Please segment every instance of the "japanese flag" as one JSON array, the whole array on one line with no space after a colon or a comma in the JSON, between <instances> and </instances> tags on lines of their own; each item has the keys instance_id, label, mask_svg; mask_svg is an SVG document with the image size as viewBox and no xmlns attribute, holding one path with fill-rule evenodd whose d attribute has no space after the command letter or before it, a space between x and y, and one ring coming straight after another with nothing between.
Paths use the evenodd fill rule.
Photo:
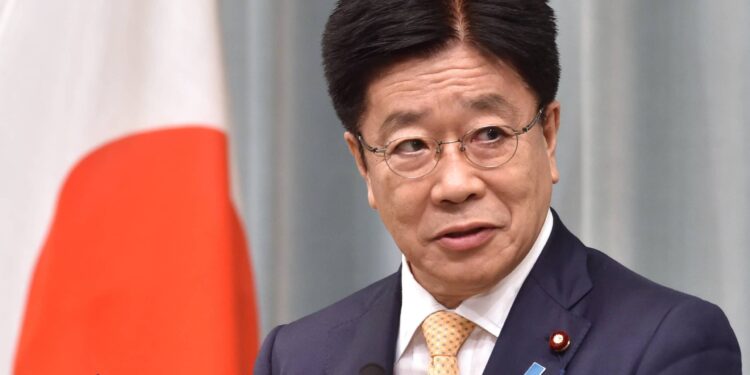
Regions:
<instances>
[{"instance_id":1,"label":"japanese flag","mask_svg":"<svg viewBox=\"0 0 750 375\"><path fill-rule=\"evenodd\" d=\"M204 0L154 0L90 1L0 0L0 209L0 373L102 375L127 374L250 374L257 347L256 314L247 245L232 197L228 163L227 121L216 1Z\"/></svg>"}]
</instances>

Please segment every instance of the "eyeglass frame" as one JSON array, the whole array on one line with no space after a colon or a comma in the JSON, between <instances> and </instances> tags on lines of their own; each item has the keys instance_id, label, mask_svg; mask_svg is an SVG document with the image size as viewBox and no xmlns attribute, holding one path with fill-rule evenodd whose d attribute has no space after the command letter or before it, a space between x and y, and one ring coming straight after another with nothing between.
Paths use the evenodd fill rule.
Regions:
<instances>
[{"instance_id":1,"label":"eyeglass frame","mask_svg":"<svg viewBox=\"0 0 750 375\"><path fill-rule=\"evenodd\" d=\"M485 166L478 164L469 157L465 151L466 147L463 141L468 135L484 127L473 128L456 140L448 141L438 140L431 137L417 137L424 139L432 139L437 145L435 152L436 160L432 168L423 174L413 177L405 176L394 170L388 162L388 158L385 154L390 144L402 138L402 137L389 141L388 143L381 147L370 146L364 139L360 132L357 133L357 138L360 144L365 149L375 154L381 154L389 169L395 174L403 178L412 179L417 179L425 176L431 173L435 169L439 162L442 151L442 146L447 144L460 143L459 149L467 160L473 165L480 168L489 169L497 168L509 162L514 157L518 147L518 137L529 132L537 122L543 119L544 110L544 106L540 106L539 109L533 119L519 130L517 130L509 126L504 126L511 130L516 140L516 145L512 154L506 161L494 166Z\"/></svg>"}]
</instances>

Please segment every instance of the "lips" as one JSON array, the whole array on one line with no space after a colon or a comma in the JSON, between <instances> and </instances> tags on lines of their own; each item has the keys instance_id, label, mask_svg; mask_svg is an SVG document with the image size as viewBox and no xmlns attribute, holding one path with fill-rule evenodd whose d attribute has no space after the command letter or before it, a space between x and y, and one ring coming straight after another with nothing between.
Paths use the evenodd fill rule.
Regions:
<instances>
[{"instance_id":1,"label":"lips","mask_svg":"<svg viewBox=\"0 0 750 375\"><path fill-rule=\"evenodd\" d=\"M451 251L466 251L480 247L489 242L496 232L497 228L491 225L479 224L470 224L472 225L456 226L444 229L434 238L435 242L441 247Z\"/></svg>"},{"instance_id":2,"label":"lips","mask_svg":"<svg viewBox=\"0 0 750 375\"><path fill-rule=\"evenodd\" d=\"M469 230L458 232L453 232L447 233L443 236L453 238L459 238L473 235L487 228L481 227L477 227L479 228L474 228Z\"/></svg>"}]
</instances>

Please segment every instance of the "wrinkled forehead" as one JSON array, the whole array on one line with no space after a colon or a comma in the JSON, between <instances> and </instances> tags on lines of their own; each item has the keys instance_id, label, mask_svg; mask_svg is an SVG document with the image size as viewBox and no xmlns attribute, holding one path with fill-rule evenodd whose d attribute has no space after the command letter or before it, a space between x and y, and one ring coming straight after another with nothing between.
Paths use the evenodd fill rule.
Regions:
<instances>
[{"instance_id":1,"label":"wrinkled forehead","mask_svg":"<svg viewBox=\"0 0 750 375\"><path fill-rule=\"evenodd\" d=\"M493 56L488 56L473 48L464 44L456 44L430 56L410 59L391 65L371 81L367 88L362 126L374 121L379 124L377 130L387 132L391 128L415 123L430 116L447 106L457 106L464 110L479 113L491 113L514 121L534 97L529 87L514 68L509 64Z\"/></svg>"},{"instance_id":2,"label":"wrinkled forehead","mask_svg":"<svg viewBox=\"0 0 750 375\"><path fill-rule=\"evenodd\" d=\"M470 42L462 41L454 41L441 48L428 54L398 58L391 61L384 62L374 73L368 84L368 89L374 85L388 84L398 80L402 80L404 76L424 80L433 79L428 74L454 69L470 68L478 65L514 76L514 78L523 83L524 87L531 90L531 86L527 83L516 67L509 61L497 56Z\"/></svg>"}]
</instances>

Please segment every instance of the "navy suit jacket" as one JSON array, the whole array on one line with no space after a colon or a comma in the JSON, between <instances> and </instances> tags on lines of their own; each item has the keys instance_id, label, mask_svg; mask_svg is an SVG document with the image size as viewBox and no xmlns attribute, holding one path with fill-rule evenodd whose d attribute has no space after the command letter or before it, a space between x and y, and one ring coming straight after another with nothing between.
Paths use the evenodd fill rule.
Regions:
<instances>
[{"instance_id":1,"label":"navy suit jacket","mask_svg":"<svg viewBox=\"0 0 750 375\"><path fill-rule=\"evenodd\" d=\"M599 251L586 247L564 227L555 213L554 224L549 240L517 296L483 374L524 374L534 361L546 368L544 375L555 374L675 374L703 374L741 375L740 348L726 317L718 307L702 300L658 285L632 272ZM255 365L254 374L314 375L323 374L359 374L363 367L373 364L383 367L383 374L392 374L401 305L400 271L324 309L287 325L277 327L267 336ZM567 350L556 354L548 345L550 333L562 329L570 335L571 343Z\"/></svg>"}]
</instances>

